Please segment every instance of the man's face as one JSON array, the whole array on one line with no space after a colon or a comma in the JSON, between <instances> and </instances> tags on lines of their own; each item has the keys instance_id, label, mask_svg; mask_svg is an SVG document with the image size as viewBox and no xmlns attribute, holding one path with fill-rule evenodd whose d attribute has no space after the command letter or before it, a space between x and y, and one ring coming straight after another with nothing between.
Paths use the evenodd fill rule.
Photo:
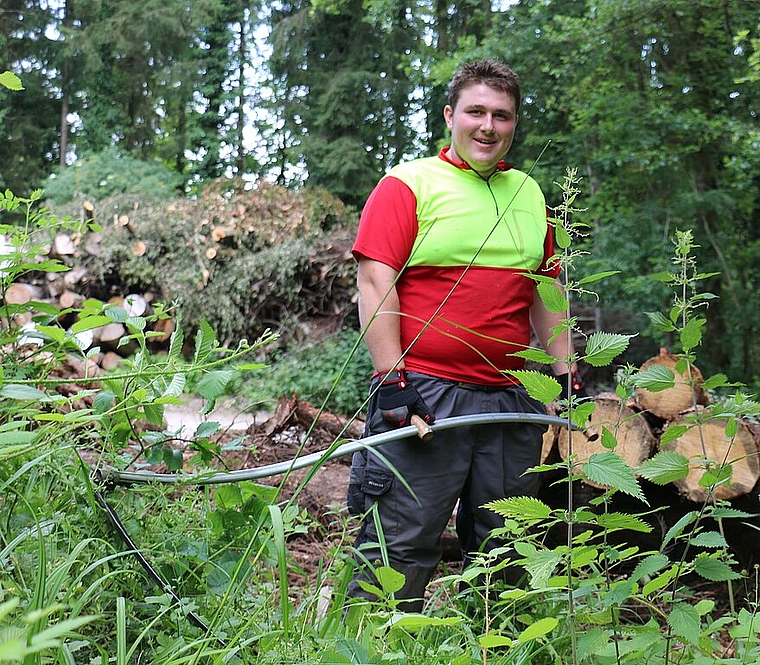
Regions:
<instances>
[{"instance_id":1,"label":"man's face","mask_svg":"<svg viewBox=\"0 0 760 665\"><path fill-rule=\"evenodd\" d=\"M454 110L448 104L444 109L444 117L453 137L449 158L463 160L474 170L484 177L488 177L496 170L496 166L510 148L518 120L515 101L508 93L492 88L483 83L473 83L462 90Z\"/></svg>"}]
</instances>

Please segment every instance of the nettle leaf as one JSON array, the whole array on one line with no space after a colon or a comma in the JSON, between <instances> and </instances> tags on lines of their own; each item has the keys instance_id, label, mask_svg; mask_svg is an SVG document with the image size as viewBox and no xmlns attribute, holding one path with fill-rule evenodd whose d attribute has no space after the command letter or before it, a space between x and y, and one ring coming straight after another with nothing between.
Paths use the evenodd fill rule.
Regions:
<instances>
[{"instance_id":1,"label":"nettle leaf","mask_svg":"<svg viewBox=\"0 0 760 665\"><path fill-rule=\"evenodd\" d=\"M705 390L709 390L728 385L731 385L726 374L719 373L709 377L703 382L702 387Z\"/></svg>"},{"instance_id":2,"label":"nettle leaf","mask_svg":"<svg viewBox=\"0 0 760 665\"><path fill-rule=\"evenodd\" d=\"M608 428L604 427L602 428L601 443L602 447L608 450L613 450L618 446L618 442L616 438L612 432Z\"/></svg>"},{"instance_id":3,"label":"nettle leaf","mask_svg":"<svg viewBox=\"0 0 760 665\"><path fill-rule=\"evenodd\" d=\"M685 352L698 346L701 342L703 334L703 328L706 323L706 319L699 317L695 317L687 321L680 333L680 340Z\"/></svg>"},{"instance_id":4,"label":"nettle leaf","mask_svg":"<svg viewBox=\"0 0 760 665\"><path fill-rule=\"evenodd\" d=\"M579 280L578 284L583 285L601 280L610 276L612 276L620 273L621 271L616 270L614 271L607 271L588 276L583 278Z\"/></svg>"},{"instance_id":5,"label":"nettle leaf","mask_svg":"<svg viewBox=\"0 0 760 665\"><path fill-rule=\"evenodd\" d=\"M195 392L208 400L215 400L223 394L230 381L236 374L236 370L217 370L207 374L198 382Z\"/></svg>"},{"instance_id":6,"label":"nettle leaf","mask_svg":"<svg viewBox=\"0 0 760 665\"><path fill-rule=\"evenodd\" d=\"M535 589L546 587L549 579L553 574L557 567L562 561L560 553L550 550L543 550L535 552L519 562L523 565L530 576L530 586Z\"/></svg>"},{"instance_id":7,"label":"nettle leaf","mask_svg":"<svg viewBox=\"0 0 760 665\"><path fill-rule=\"evenodd\" d=\"M487 503L484 507L507 519L512 519L525 520L531 522L536 522L548 519L551 515L551 508L537 498L523 496L497 500Z\"/></svg>"},{"instance_id":8,"label":"nettle leaf","mask_svg":"<svg viewBox=\"0 0 760 665\"><path fill-rule=\"evenodd\" d=\"M7 399L42 401L47 400L47 394L31 386L23 384L6 384L0 391L0 396Z\"/></svg>"},{"instance_id":9,"label":"nettle leaf","mask_svg":"<svg viewBox=\"0 0 760 665\"><path fill-rule=\"evenodd\" d=\"M585 362L595 367L600 367L605 366L611 363L613 359L622 353L627 349L632 335L613 334L602 332L596 332L589 337L586 346L584 358Z\"/></svg>"},{"instance_id":10,"label":"nettle leaf","mask_svg":"<svg viewBox=\"0 0 760 665\"><path fill-rule=\"evenodd\" d=\"M669 425L663 432L660 439L660 445L662 446L678 439L686 433L691 427L687 425Z\"/></svg>"},{"instance_id":11,"label":"nettle leaf","mask_svg":"<svg viewBox=\"0 0 760 665\"><path fill-rule=\"evenodd\" d=\"M697 556L694 565L695 572L707 580L717 582L728 581L741 578L741 574L735 571L726 563L714 557L714 555L702 553Z\"/></svg>"},{"instance_id":12,"label":"nettle leaf","mask_svg":"<svg viewBox=\"0 0 760 665\"><path fill-rule=\"evenodd\" d=\"M638 564L631 575L630 582L637 582L645 578L649 578L656 573L663 569L670 564L670 560L665 554L653 554L642 559Z\"/></svg>"},{"instance_id":13,"label":"nettle leaf","mask_svg":"<svg viewBox=\"0 0 760 665\"><path fill-rule=\"evenodd\" d=\"M195 353L193 361L194 364L201 364L206 361L209 356L217 347L217 340L216 335L213 329L205 319L201 319L196 336L195 345Z\"/></svg>"},{"instance_id":14,"label":"nettle leaf","mask_svg":"<svg viewBox=\"0 0 760 665\"><path fill-rule=\"evenodd\" d=\"M557 287L556 283L552 283L540 282L537 286L537 290L540 298L547 310L551 312L566 312L569 307L569 302L563 291Z\"/></svg>"},{"instance_id":15,"label":"nettle leaf","mask_svg":"<svg viewBox=\"0 0 760 665\"><path fill-rule=\"evenodd\" d=\"M548 365L558 362L559 359L549 354L542 349L528 349L511 354L516 357L523 358L523 359L541 364Z\"/></svg>"},{"instance_id":16,"label":"nettle leaf","mask_svg":"<svg viewBox=\"0 0 760 665\"><path fill-rule=\"evenodd\" d=\"M646 312L646 316L650 319L650 321L658 332L672 332L676 330L674 323L660 312Z\"/></svg>"},{"instance_id":17,"label":"nettle leaf","mask_svg":"<svg viewBox=\"0 0 760 665\"><path fill-rule=\"evenodd\" d=\"M600 627L592 627L581 632L578 637L577 646L577 650L580 660L590 660L592 656L596 656L611 640L607 631Z\"/></svg>"},{"instance_id":18,"label":"nettle leaf","mask_svg":"<svg viewBox=\"0 0 760 665\"><path fill-rule=\"evenodd\" d=\"M624 529L644 533L649 533L653 530L651 526L639 518L625 513L613 512L609 513L604 513L597 516L596 521L598 525L608 530L619 530Z\"/></svg>"},{"instance_id":19,"label":"nettle leaf","mask_svg":"<svg viewBox=\"0 0 760 665\"><path fill-rule=\"evenodd\" d=\"M532 370L515 370L508 373L519 380L525 388L531 397L545 404L547 404L557 399L561 392L562 388L556 379L540 372Z\"/></svg>"},{"instance_id":20,"label":"nettle leaf","mask_svg":"<svg viewBox=\"0 0 760 665\"><path fill-rule=\"evenodd\" d=\"M664 550L667 545L673 540L681 535L684 529L697 518L697 514L693 511L690 511L682 516L668 531L661 545L661 550Z\"/></svg>"},{"instance_id":21,"label":"nettle leaf","mask_svg":"<svg viewBox=\"0 0 760 665\"><path fill-rule=\"evenodd\" d=\"M727 542L724 537L718 532L711 531L698 534L690 539L690 545L695 546L710 548L722 548L728 546Z\"/></svg>"},{"instance_id":22,"label":"nettle leaf","mask_svg":"<svg viewBox=\"0 0 760 665\"><path fill-rule=\"evenodd\" d=\"M656 484L661 485L666 485L677 480L687 477L689 473L689 460L681 454L673 451L660 451L653 457L643 462L637 469L639 475Z\"/></svg>"},{"instance_id":23,"label":"nettle leaf","mask_svg":"<svg viewBox=\"0 0 760 665\"><path fill-rule=\"evenodd\" d=\"M557 224L555 227L555 240L557 245L560 249L564 249L568 248L572 244L572 240L570 235L562 224Z\"/></svg>"},{"instance_id":24,"label":"nettle leaf","mask_svg":"<svg viewBox=\"0 0 760 665\"><path fill-rule=\"evenodd\" d=\"M678 602L672 608L668 618L668 622L674 633L689 643L695 644L699 641L700 629L700 621L699 614L695 607L683 602Z\"/></svg>"},{"instance_id":25,"label":"nettle leaf","mask_svg":"<svg viewBox=\"0 0 760 665\"><path fill-rule=\"evenodd\" d=\"M728 463L709 468L698 481L699 487L709 488L730 482L732 475L732 465Z\"/></svg>"},{"instance_id":26,"label":"nettle leaf","mask_svg":"<svg viewBox=\"0 0 760 665\"><path fill-rule=\"evenodd\" d=\"M646 502L645 498L631 468L613 450L591 455L588 460L582 467L585 476L592 481L618 490Z\"/></svg>"},{"instance_id":27,"label":"nettle leaf","mask_svg":"<svg viewBox=\"0 0 760 665\"><path fill-rule=\"evenodd\" d=\"M657 392L668 389L673 387L675 383L675 375L671 369L660 365L654 365L640 371L633 376L633 382L636 387L646 389L653 392Z\"/></svg>"}]
</instances>

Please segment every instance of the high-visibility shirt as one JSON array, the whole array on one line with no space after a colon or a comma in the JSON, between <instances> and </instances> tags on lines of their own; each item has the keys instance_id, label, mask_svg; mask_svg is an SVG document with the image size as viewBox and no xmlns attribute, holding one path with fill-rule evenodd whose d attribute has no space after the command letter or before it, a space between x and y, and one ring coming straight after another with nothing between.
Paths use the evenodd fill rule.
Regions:
<instances>
[{"instance_id":1,"label":"high-visibility shirt","mask_svg":"<svg viewBox=\"0 0 760 665\"><path fill-rule=\"evenodd\" d=\"M401 341L406 368L446 379L484 385L507 385L517 382L504 371L524 368L524 360L512 354L530 346L529 310L534 301L536 282L525 275L534 273L557 277L559 266L553 258L553 235L547 220L545 199L538 184L529 175L504 165L486 180L467 167L449 161L446 148L436 157L419 159L395 166L378 184L365 204L353 250L354 256L382 262L401 273L396 285L400 303Z\"/></svg>"}]
</instances>

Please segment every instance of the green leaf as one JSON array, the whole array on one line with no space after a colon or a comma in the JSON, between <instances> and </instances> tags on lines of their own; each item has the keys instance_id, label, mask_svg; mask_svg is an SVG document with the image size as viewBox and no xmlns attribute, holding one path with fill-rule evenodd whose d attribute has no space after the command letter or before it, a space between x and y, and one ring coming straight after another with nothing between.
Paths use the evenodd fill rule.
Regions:
<instances>
[{"instance_id":1,"label":"green leaf","mask_svg":"<svg viewBox=\"0 0 760 665\"><path fill-rule=\"evenodd\" d=\"M632 470L622 459L619 455L612 451L600 452L590 456L588 460L582 467L584 474L589 480L615 489L637 498L646 503L646 500L640 488Z\"/></svg>"},{"instance_id":2,"label":"green leaf","mask_svg":"<svg viewBox=\"0 0 760 665\"><path fill-rule=\"evenodd\" d=\"M725 539L719 532L710 531L708 532L700 533L693 537L690 542L692 546L711 548L721 548L728 547L727 541Z\"/></svg>"},{"instance_id":3,"label":"green leaf","mask_svg":"<svg viewBox=\"0 0 760 665\"><path fill-rule=\"evenodd\" d=\"M525 496L521 496L497 500L487 503L484 507L507 519L514 519L533 523L542 521L549 518L552 512L551 508L537 498Z\"/></svg>"},{"instance_id":4,"label":"green leaf","mask_svg":"<svg viewBox=\"0 0 760 665\"><path fill-rule=\"evenodd\" d=\"M653 392L657 392L668 389L673 387L675 383L675 376L672 370L666 367L659 365L654 365L636 373L633 377L633 382L636 387L646 389Z\"/></svg>"},{"instance_id":5,"label":"green leaf","mask_svg":"<svg viewBox=\"0 0 760 665\"><path fill-rule=\"evenodd\" d=\"M561 392L562 388L556 379L540 372L532 370L515 370L508 373L520 381L531 397L545 404L547 404L557 399Z\"/></svg>"},{"instance_id":6,"label":"green leaf","mask_svg":"<svg viewBox=\"0 0 760 665\"><path fill-rule=\"evenodd\" d=\"M512 646L513 640L506 636L495 633L489 633L489 634L478 636L478 643L480 647L485 649L499 647L507 647Z\"/></svg>"},{"instance_id":7,"label":"green leaf","mask_svg":"<svg viewBox=\"0 0 760 665\"><path fill-rule=\"evenodd\" d=\"M557 567L562 562L562 558L557 552L550 550L545 550L532 553L520 562L524 567L530 576L530 585L533 589L546 587L549 579L553 574Z\"/></svg>"},{"instance_id":8,"label":"green leaf","mask_svg":"<svg viewBox=\"0 0 760 665\"><path fill-rule=\"evenodd\" d=\"M538 294L546 309L551 312L559 313L566 312L569 308L569 302L561 289L554 283L550 283L540 282L537 286Z\"/></svg>"},{"instance_id":9,"label":"green leaf","mask_svg":"<svg viewBox=\"0 0 760 665\"><path fill-rule=\"evenodd\" d=\"M398 613L394 615L388 622L390 628L407 632L415 632L431 626L452 626L460 624L464 619L461 617L442 617L428 616L421 614Z\"/></svg>"},{"instance_id":10,"label":"green leaf","mask_svg":"<svg viewBox=\"0 0 760 665\"><path fill-rule=\"evenodd\" d=\"M660 451L653 457L643 462L637 470L641 476L659 485L666 485L677 480L687 477L689 473L689 462L687 458L681 454L673 451Z\"/></svg>"},{"instance_id":11,"label":"green leaf","mask_svg":"<svg viewBox=\"0 0 760 665\"><path fill-rule=\"evenodd\" d=\"M672 332L676 330L676 328L672 321L666 317L660 312L646 312L647 316L658 332Z\"/></svg>"},{"instance_id":12,"label":"green leaf","mask_svg":"<svg viewBox=\"0 0 760 665\"><path fill-rule=\"evenodd\" d=\"M661 436L660 445L663 446L678 439L690 429L690 426L686 425L669 425L663 432Z\"/></svg>"},{"instance_id":13,"label":"green leaf","mask_svg":"<svg viewBox=\"0 0 760 665\"><path fill-rule=\"evenodd\" d=\"M694 644L698 643L700 632L700 621L698 611L692 606L683 602L678 602L672 608L668 618L668 622L674 633L689 643Z\"/></svg>"},{"instance_id":14,"label":"green leaf","mask_svg":"<svg viewBox=\"0 0 760 665\"><path fill-rule=\"evenodd\" d=\"M705 472L699 479L698 484L700 487L709 488L730 482L732 475L732 465L728 463L709 468Z\"/></svg>"},{"instance_id":15,"label":"green leaf","mask_svg":"<svg viewBox=\"0 0 760 665\"><path fill-rule=\"evenodd\" d=\"M670 542L680 536L685 528L696 519L697 515L694 511L690 511L683 515L668 531L660 547L663 551Z\"/></svg>"},{"instance_id":16,"label":"green leaf","mask_svg":"<svg viewBox=\"0 0 760 665\"><path fill-rule=\"evenodd\" d=\"M570 235L562 224L557 224L555 227L555 240L558 247L563 250L567 248L572 244L572 240Z\"/></svg>"},{"instance_id":17,"label":"green leaf","mask_svg":"<svg viewBox=\"0 0 760 665\"><path fill-rule=\"evenodd\" d=\"M511 354L520 358L541 364L548 365L558 362L559 359L549 354L542 349L528 349Z\"/></svg>"},{"instance_id":18,"label":"green leaf","mask_svg":"<svg viewBox=\"0 0 760 665\"><path fill-rule=\"evenodd\" d=\"M235 370L217 370L206 374L197 384L195 392L201 396L209 400L215 400L223 394L230 381L236 374Z\"/></svg>"},{"instance_id":19,"label":"green leaf","mask_svg":"<svg viewBox=\"0 0 760 665\"><path fill-rule=\"evenodd\" d=\"M636 516L625 513L613 512L600 514L596 520L597 524L601 527L607 530L619 530L624 529L644 533L649 533L653 530L651 526Z\"/></svg>"},{"instance_id":20,"label":"green leaf","mask_svg":"<svg viewBox=\"0 0 760 665\"><path fill-rule=\"evenodd\" d=\"M595 332L588 339L586 346L584 357L585 362L595 367L602 367L611 363L613 359L625 351L629 344L632 335L613 334L602 332Z\"/></svg>"},{"instance_id":21,"label":"green leaf","mask_svg":"<svg viewBox=\"0 0 760 665\"><path fill-rule=\"evenodd\" d=\"M36 401L47 400L47 394L31 386L22 384L7 384L2 387L0 394L3 398L19 400L31 400Z\"/></svg>"},{"instance_id":22,"label":"green leaf","mask_svg":"<svg viewBox=\"0 0 760 665\"><path fill-rule=\"evenodd\" d=\"M614 435L607 427L602 427L601 443L602 447L608 450L613 450L617 447L618 443L616 438Z\"/></svg>"},{"instance_id":23,"label":"green leaf","mask_svg":"<svg viewBox=\"0 0 760 665\"><path fill-rule=\"evenodd\" d=\"M193 364L198 365L203 364L217 347L217 342L216 335L213 329L205 319L201 319L196 336L195 345L195 351Z\"/></svg>"},{"instance_id":24,"label":"green leaf","mask_svg":"<svg viewBox=\"0 0 760 665\"><path fill-rule=\"evenodd\" d=\"M387 594L394 593L401 590L403 587L405 582L405 578L404 574L388 566L380 566L373 570L373 573L382 589Z\"/></svg>"},{"instance_id":25,"label":"green leaf","mask_svg":"<svg viewBox=\"0 0 760 665\"><path fill-rule=\"evenodd\" d=\"M603 629L599 627L592 627L592 628L581 631L578 637L577 648L578 656L581 661L590 661L592 657L597 655L609 642L609 634Z\"/></svg>"},{"instance_id":26,"label":"green leaf","mask_svg":"<svg viewBox=\"0 0 760 665\"><path fill-rule=\"evenodd\" d=\"M710 390L727 385L730 385L728 378L725 374L719 373L711 376L703 382L702 387L705 390Z\"/></svg>"},{"instance_id":27,"label":"green leaf","mask_svg":"<svg viewBox=\"0 0 760 665\"><path fill-rule=\"evenodd\" d=\"M700 317L694 317L688 321L680 333L680 340L684 350L688 351L698 346L701 342L703 334L702 330L707 321Z\"/></svg>"},{"instance_id":28,"label":"green leaf","mask_svg":"<svg viewBox=\"0 0 760 665\"><path fill-rule=\"evenodd\" d=\"M101 415L107 412L114 404L116 399L114 394L110 392L105 391L97 394L93 400L93 409L95 413Z\"/></svg>"},{"instance_id":29,"label":"green leaf","mask_svg":"<svg viewBox=\"0 0 760 665\"><path fill-rule=\"evenodd\" d=\"M83 318L76 322L71 327L71 333L76 334L83 331L92 330L112 323L112 319L107 316L89 316L84 318Z\"/></svg>"},{"instance_id":30,"label":"green leaf","mask_svg":"<svg viewBox=\"0 0 760 665\"><path fill-rule=\"evenodd\" d=\"M614 271L607 271L588 276L583 278L579 280L578 284L583 285L595 282L620 273L621 271L616 270Z\"/></svg>"},{"instance_id":31,"label":"green leaf","mask_svg":"<svg viewBox=\"0 0 760 665\"><path fill-rule=\"evenodd\" d=\"M5 71L0 74L0 85L1 85L10 90L17 91L24 90L21 80L17 75L9 71Z\"/></svg>"},{"instance_id":32,"label":"green leaf","mask_svg":"<svg viewBox=\"0 0 760 665\"><path fill-rule=\"evenodd\" d=\"M518 643L523 643L535 640L548 634L558 625L558 619L555 617L546 617L533 623L520 633L517 639Z\"/></svg>"},{"instance_id":33,"label":"green leaf","mask_svg":"<svg viewBox=\"0 0 760 665\"><path fill-rule=\"evenodd\" d=\"M637 582L645 578L649 578L656 573L663 569L670 564L669 558L663 554L653 554L642 559L638 564L631 575L630 582Z\"/></svg>"}]
</instances>

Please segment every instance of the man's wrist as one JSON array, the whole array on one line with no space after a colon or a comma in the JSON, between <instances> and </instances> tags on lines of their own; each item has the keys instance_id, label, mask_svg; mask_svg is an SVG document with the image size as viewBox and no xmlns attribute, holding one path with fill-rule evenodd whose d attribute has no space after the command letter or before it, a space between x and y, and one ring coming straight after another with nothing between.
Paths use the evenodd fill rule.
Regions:
<instances>
[{"instance_id":1,"label":"man's wrist","mask_svg":"<svg viewBox=\"0 0 760 665\"><path fill-rule=\"evenodd\" d=\"M397 384L402 387L406 385L407 381L404 368L397 368L384 372L380 372L378 375L379 384Z\"/></svg>"}]
</instances>

